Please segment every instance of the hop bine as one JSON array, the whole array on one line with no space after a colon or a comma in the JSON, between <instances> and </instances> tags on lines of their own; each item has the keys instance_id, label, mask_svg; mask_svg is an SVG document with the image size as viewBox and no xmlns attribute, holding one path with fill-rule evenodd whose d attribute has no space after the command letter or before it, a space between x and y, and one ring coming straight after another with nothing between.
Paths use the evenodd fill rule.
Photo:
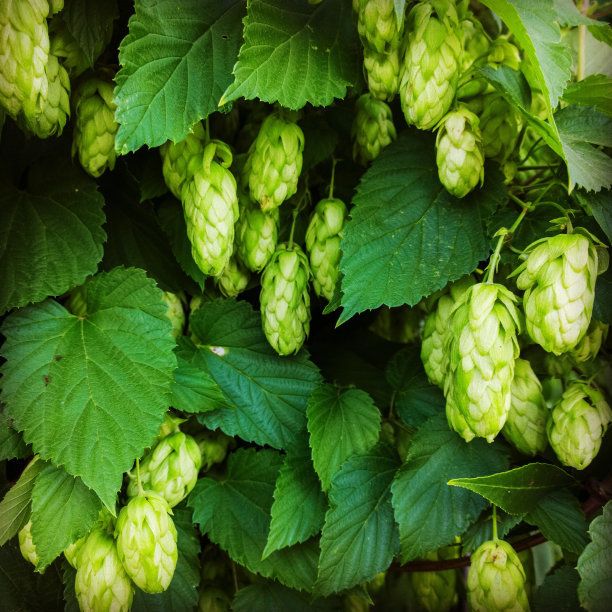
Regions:
<instances>
[{"instance_id":1,"label":"hop bine","mask_svg":"<svg viewBox=\"0 0 612 612\"><path fill-rule=\"evenodd\" d=\"M396 139L396 131L393 123L391 110L386 103L369 94L363 94L357 101L355 108L356 112L352 127L353 145L353 158L362 165L366 165L377 157L383 149Z\"/></svg>"}]
</instances>

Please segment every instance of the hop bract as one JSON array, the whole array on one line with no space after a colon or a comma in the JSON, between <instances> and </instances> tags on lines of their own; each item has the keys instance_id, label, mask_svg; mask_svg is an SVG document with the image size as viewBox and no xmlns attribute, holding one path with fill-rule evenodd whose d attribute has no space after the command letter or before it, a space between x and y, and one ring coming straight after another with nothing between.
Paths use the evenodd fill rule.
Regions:
<instances>
[{"instance_id":1,"label":"hop bract","mask_svg":"<svg viewBox=\"0 0 612 612\"><path fill-rule=\"evenodd\" d=\"M240 214L236 231L236 242L238 255L247 268L253 272L260 272L266 265L272 256L276 248L278 237L279 214L277 209L265 212L246 195L239 196Z\"/></svg>"},{"instance_id":2,"label":"hop bract","mask_svg":"<svg viewBox=\"0 0 612 612\"><path fill-rule=\"evenodd\" d=\"M138 587L148 593L158 593L166 590L173 578L178 557L177 532L170 514L170 508L166 500L159 495L148 492L131 499L119 514L115 530L117 541L117 552L126 572Z\"/></svg>"},{"instance_id":3,"label":"hop bract","mask_svg":"<svg viewBox=\"0 0 612 612\"><path fill-rule=\"evenodd\" d=\"M484 542L471 556L471 563L467 578L467 594L470 610L477 612L502 612L506 611L521 612L530 610L525 587L526 575L518 557L511 545L504 541L497 540Z\"/></svg>"},{"instance_id":4,"label":"hop bract","mask_svg":"<svg viewBox=\"0 0 612 612\"><path fill-rule=\"evenodd\" d=\"M370 94L364 94L357 101L355 108L356 112L352 127L353 145L353 158L362 165L366 165L377 157L383 149L396 139L396 130L393 123L391 110L385 102L377 99Z\"/></svg>"},{"instance_id":5,"label":"hop bract","mask_svg":"<svg viewBox=\"0 0 612 612\"><path fill-rule=\"evenodd\" d=\"M561 234L537 241L527 248L528 258L514 273L520 272L517 281L518 288L525 290L523 301L527 331L531 338L547 351L559 355L576 347L587 331L592 315L598 260L596 249L587 236L575 234Z\"/></svg>"},{"instance_id":6,"label":"hop bract","mask_svg":"<svg viewBox=\"0 0 612 612\"><path fill-rule=\"evenodd\" d=\"M371 95L378 99L389 101L393 99L399 88L400 70L400 58L399 49L391 50L385 53L380 53L366 48L364 51L364 67L367 79L368 88Z\"/></svg>"},{"instance_id":7,"label":"hop bract","mask_svg":"<svg viewBox=\"0 0 612 612\"><path fill-rule=\"evenodd\" d=\"M310 321L310 297L308 291L308 284L310 277L308 259L298 245L280 244L264 271L261 280L260 304L263 329L268 341L275 351L281 355L289 355L299 351L309 333Z\"/></svg>"},{"instance_id":8,"label":"hop bract","mask_svg":"<svg viewBox=\"0 0 612 612\"><path fill-rule=\"evenodd\" d=\"M567 387L560 400L554 407L550 415L547 427L548 440L560 461L564 464L579 470L585 469L593 460L599 451L603 437L612 419L612 412L602 392L589 384L581 382L573 382Z\"/></svg>"},{"instance_id":9,"label":"hop bract","mask_svg":"<svg viewBox=\"0 0 612 612\"><path fill-rule=\"evenodd\" d=\"M542 390L542 386L528 361L518 358L515 363L515 372L511 387L511 406L502 432L505 438L509 441L522 453L533 456L544 451L547 444L546 427L548 412Z\"/></svg>"},{"instance_id":10,"label":"hop bract","mask_svg":"<svg viewBox=\"0 0 612 612\"><path fill-rule=\"evenodd\" d=\"M28 561L36 567L38 563L39 558L32 536L32 522L30 519L23 528L18 533L18 538L20 551L24 559Z\"/></svg>"},{"instance_id":11,"label":"hop bract","mask_svg":"<svg viewBox=\"0 0 612 612\"><path fill-rule=\"evenodd\" d=\"M436 161L438 168L438 175L441 182L450 193L458 198L462 198L472 191L478 184L482 185L484 178L484 157L478 117L473 113L465 108L461 108L446 115L440 125L436 141Z\"/></svg>"},{"instance_id":12,"label":"hop bract","mask_svg":"<svg viewBox=\"0 0 612 612\"><path fill-rule=\"evenodd\" d=\"M77 569L79 563L79 559L80 553L87 539L87 536L84 536L71 544L65 549L63 553L65 557L68 562L73 568Z\"/></svg>"},{"instance_id":13,"label":"hop bract","mask_svg":"<svg viewBox=\"0 0 612 612\"><path fill-rule=\"evenodd\" d=\"M442 119L449 109L455 95L458 80L462 50L459 23L454 3L449 0L441 0L435 3L427 1L420 2L413 7L408 17L410 32L400 80L400 95L401 105L407 122L421 129L431 129Z\"/></svg>"},{"instance_id":14,"label":"hop bract","mask_svg":"<svg viewBox=\"0 0 612 612\"><path fill-rule=\"evenodd\" d=\"M511 386L514 375L514 365L519 353L517 334L520 330L519 314L515 305L516 297L507 289L501 285L493 283L480 283L469 288L456 305L451 317L446 346L448 354L448 373L445 379L444 389L449 424L469 443L475 436L486 438L490 443L504 426L511 404Z\"/></svg>"},{"instance_id":15,"label":"hop bract","mask_svg":"<svg viewBox=\"0 0 612 612\"><path fill-rule=\"evenodd\" d=\"M119 558L113 537L101 529L94 529L87 538L79 555L75 581L75 590L77 601L82 612L128 612L131 607L133 596L133 586Z\"/></svg>"},{"instance_id":16,"label":"hop bract","mask_svg":"<svg viewBox=\"0 0 612 612\"><path fill-rule=\"evenodd\" d=\"M313 277L313 287L318 295L328 300L332 299L339 274L340 242L347 213L346 205L338 198L328 198L322 200L317 204L313 213L306 232L306 248L309 254L310 266Z\"/></svg>"}]
</instances>

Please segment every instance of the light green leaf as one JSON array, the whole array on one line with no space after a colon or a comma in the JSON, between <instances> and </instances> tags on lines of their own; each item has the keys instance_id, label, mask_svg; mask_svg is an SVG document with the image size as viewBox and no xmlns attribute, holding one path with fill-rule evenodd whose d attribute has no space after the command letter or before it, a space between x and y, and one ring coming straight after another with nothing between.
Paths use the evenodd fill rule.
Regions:
<instances>
[{"instance_id":1,"label":"light green leaf","mask_svg":"<svg viewBox=\"0 0 612 612\"><path fill-rule=\"evenodd\" d=\"M314 467L321 481L324 491L329 490L333 476L337 473L344 461L353 455L366 452L374 447L379 439L381 416L379 411L368 394L358 389L349 389L342 391L332 385L326 384L318 387L312 394L308 402L307 414Z\"/></svg>"},{"instance_id":2,"label":"light green leaf","mask_svg":"<svg viewBox=\"0 0 612 612\"><path fill-rule=\"evenodd\" d=\"M2 398L16 426L41 457L62 466L96 492L107 507L114 508L116 494L121 486L123 475L155 437L169 403L171 381L176 362L173 352L174 342L159 288L140 271L133 269L117 269L112 272L101 274L87 284L87 315L84 319L74 316L58 303L50 300L14 313L5 320L2 329L6 339L1 351L7 362L2 366Z\"/></svg>"},{"instance_id":3,"label":"light green leaf","mask_svg":"<svg viewBox=\"0 0 612 612\"><path fill-rule=\"evenodd\" d=\"M244 1L236 0L181 0L179 5L173 0L159 0L153 3L146 0L135 0L136 13L129 20L129 32L120 45L119 58L122 67L116 76L115 100L117 105L116 118L120 125L115 144L117 151L123 154L137 149L146 144L150 147L158 146L169 140L176 142L185 138L193 124L206 117L216 109L221 95L231 81L231 71L236 59L241 40Z\"/></svg>"},{"instance_id":4,"label":"light green leaf","mask_svg":"<svg viewBox=\"0 0 612 612\"><path fill-rule=\"evenodd\" d=\"M448 486L448 480L460 477L473 477L498 472L506 468L507 459L495 444L487 444L483 439L477 439L467 444L455 433L448 429L444 416L430 418L414 437L405 463L396 476L392 487L393 505L400 532L401 552L404 562L419 557L430 551L449 544L471 524L486 506L486 501L481 497L465 489Z\"/></svg>"},{"instance_id":5,"label":"light green leaf","mask_svg":"<svg viewBox=\"0 0 612 612\"><path fill-rule=\"evenodd\" d=\"M569 84L563 94L563 100L568 103L584 106L592 106L598 109L599 111L608 115L612 115L612 77L605 75L598 74L592 75L581 81Z\"/></svg>"},{"instance_id":6,"label":"light green leaf","mask_svg":"<svg viewBox=\"0 0 612 612\"><path fill-rule=\"evenodd\" d=\"M97 519L102 504L96 494L85 486L81 480L66 473L63 469L47 464L37 477L32 492L31 518L32 522L32 537L39 559L37 570L42 571L70 544L88 533L91 527Z\"/></svg>"},{"instance_id":7,"label":"light green leaf","mask_svg":"<svg viewBox=\"0 0 612 612\"><path fill-rule=\"evenodd\" d=\"M190 318L191 331L199 338L197 353L190 361L213 379L231 406L200 415L199 420L210 429L220 428L224 433L263 445L267 444L275 448L290 448L306 427L306 402L320 379L319 373L304 351L294 357L279 357L270 347L262 331L260 317L247 302L230 300L215 300L204 304Z\"/></svg>"},{"instance_id":8,"label":"light green leaf","mask_svg":"<svg viewBox=\"0 0 612 612\"><path fill-rule=\"evenodd\" d=\"M215 479L210 476L199 480L189 499L189 506L194 509L193 520L200 525L201 530L211 541L227 551L231 558L251 571L266 577L273 577L286 586L303 590L311 590L315 580L318 549L316 541L311 541L275 552L262 560L270 524L270 510L272 505L275 482L283 460L279 452L270 450L240 449L229 456L226 476L222 479Z\"/></svg>"},{"instance_id":9,"label":"light green leaf","mask_svg":"<svg viewBox=\"0 0 612 612\"><path fill-rule=\"evenodd\" d=\"M510 514L524 514L534 509L540 500L555 490L573 484L574 480L567 472L551 464L537 463L532 463L504 472L473 478L462 478L449 480L448 485L462 487L477 493Z\"/></svg>"},{"instance_id":10,"label":"light green leaf","mask_svg":"<svg viewBox=\"0 0 612 612\"><path fill-rule=\"evenodd\" d=\"M353 456L347 461L333 479L330 491L330 508L327 513L321 539L321 554L319 562L319 573L316 586L318 591L325 595L340 591L371 579L378 573L387 570L399 547L399 537L391 503L391 484L399 466L398 458L391 448L379 446L363 455Z\"/></svg>"},{"instance_id":11,"label":"light green leaf","mask_svg":"<svg viewBox=\"0 0 612 612\"><path fill-rule=\"evenodd\" d=\"M279 612L283 611L300 612L314 612L337 611L342 609L340 597L324 599L318 598L313 600L311 595L290 589L272 581L262 581L240 589L236 594L233 600L231 609L235 612Z\"/></svg>"},{"instance_id":12,"label":"light green leaf","mask_svg":"<svg viewBox=\"0 0 612 612\"><path fill-rule=\"evenodd\" d=\"M23 528L30 518L31 502L32 493L36 479L45 466L44 462L36 456L27 466L22 473L19 479L7 493L0 504L0 547L13 537Z\"/></svg>"},{"instance_id":13,"label":"light green leaf","mask_svg":"<svg viewBox=\"0 0 612 612\"><path fill-rule=\"evenodd\" d=\"M244 42L234 69L235 79L224 94L220 104L242 97L271 103L278 102L283 106L292 109L299 109L309 103L315 106L328 106L337 98L344 98L348 86L356 85L360 79L358 43L351 6L345 0L327 0L315 6L299 0L249 0L246 18L244 24Z\"/></svg>"},{"instance_id":14,"label":"light green leaf","mask_svg":"<svg viewBox=\"0 0 612 612\"><path fill-rule=\"evenodd\" d=\"M577 592L580 579L579 575L575 568L568 566L563 566L547 576L542 584L535 593L533 601L533 609L537 612L578 612L582 609L579 604Z\"/></svg>"},{"instance_id":15,"label":"light green leaf","mask_svg":"<svg viewBox=\"0 0 612 612\"><path fill-rule=\"evenodd\" d=\"M609 608L612 597L612 502L609 501L603 509L603 514L592 521L589 530L591 541L586 547L578 560L577 568L581 578L578 588L578 594L582 606L590 612L606 612Z\"/></svg>"},{"instance_id":16,"label":"light green leaf","mask_svg":"<svg viewBox=\"0 0 612 612\"><path fill-rule=\"evenodd\" d=\"M460 200L450 195L438 180L433 136L427 133L407 130L377 158L360 181L349 221L344 229L340 267L344 275L342 283L342 313L339 322L344 322L355 314L385 304L389 306L414 305L424 296L444 287L450 281L455 280L474 270L480 261L488 256L490 248L484 221L507 199L502 177L491 167L487 167L485 187Z\"/></svg>"}]
</instances>

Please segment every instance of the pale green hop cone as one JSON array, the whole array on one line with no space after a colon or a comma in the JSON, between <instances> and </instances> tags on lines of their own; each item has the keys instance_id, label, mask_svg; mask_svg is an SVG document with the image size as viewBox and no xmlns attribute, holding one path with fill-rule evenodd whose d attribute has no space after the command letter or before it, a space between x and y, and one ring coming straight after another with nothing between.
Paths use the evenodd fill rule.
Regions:
<instances>
[{"instance_id":1,"label":"pale green hop cone","mask_svg":"<svg viewBox=\"0 0 612 612\"><path fill-rule=\"evenodd\" d=\"M571 352L571 357L574 362L578 363L582 363L593 360L599 352L608 335L609 325L596 320L592 318L587 332L576 346Z\"/></svg>"},{"instance_id":2,"label":"pale green hop cone","mask_svg":"<svg viewBox=\"0 0 612 612\"><path fill-rule=\"evenodd\" d=\"M239 202L240 214L236 228L236 246L239 257L246 267L253 272L260 272L266 265L275 251L278 239L279 214L277 208L267 212L262 211L258 204L251 201L249 196L239 194Z\"/></svg>"},{"instance_id":3,"label":"pale green hop cone","mask_svg":"<svg viewBox=\"0 0 612 612\"><path fill-rule=\"evenodd\" d=\"M171 323L172 327L172 335L177 339L182 333L185 325L186 319L183 303L180 296L171 292L163 292L162 299L167 308L166 312L166 316Z\"/></svg>"},{"instance_id":4,"label":"pale green hop cone","mask_svg":"<svg viewBox=\"0 0 612 612\"><path fill-rule=\"evenodd\" d=\"M547 428L548 439L559 460L565 465L581 470L586 468L593 460L599 451L603 437L612 419L612 412L601 391L587 383L579 382L573 382L567 387L560 400L554 407L549 418Z\"/></svg>"},{"instance_id":5,"label":"pale green hop cone","mask_svg":"<svg viewBox=\"0 0 612 612\"><path fill-rule=\"evenodd\" d=\"M310 298L308 290L310 275L308 259L299 246L293 245L281 244L277 248L272 258L264 270L261 281L260 305L263 329L268 341L275 351L281 355L290 355L299 351L309 333L310 321Z\"/></svg>"},{"instance_id":6,"label":"pale green hop cone","mask_svg":"<svg viewBox=\"0 0 612 612\"><path fill-rule=\"evenodd\" d=\"M458 600L457 589L457 573L454 569L436 572L412 572L410 575L411 584L416 599L417 609L426 612L447 612L456 605ZM426 559L434 561L442 558L435 552L426 555Z\"/></svg>"},{"instance_id":7,"label":"pale green hop cone","mask_svg":"<svg viewBox=\"0 0 612 612\"><path fill-rule=\"evenodd\" d=\"M359 0L357 9L358 17L358 31L364 45L379 53L384 53L397 48L401 45L403 34L403 19L401 25L396 16L394 0Z\"/></svg>"},{"instance_id":8,"label":"pale green hop cone","mask_svg":"<svg viewBox=\"0 0 612 612\"><path fill-rule=\"evenodd\" d=\"M362 165L366 165L377 157L383 149L396 139L396 131L389 106L384 102L375 98L370 94L363 94L357 101L355 107L356 111L352 126L353 148L353 159Z\"/></svg>"},{"instance_id":9,"label":"pale green hop cone","mask_svg":"<svg viewBox=\"0 0 612 612\"><path fill-rule=\"evenodd\" d=\"M592 316L598 263L597 252L590 239L580 233L556 235L536 241L526 249L527 259L513 274L520 273L516 280L518 288L524 290L523 305L526 321L526 328L530 337L547 351L559 355L575 348L586 333Z\"/></svg>"},{"instance_id":10,"label":"pale green hop cone","mask_svg":"<svg viewBox=\"0 0 612 612\"><path fill-rule=\"evenodd\" d=\"M79 555L75 581L75 591L81 612L128 612L131 607L134 593L132 583L121 563L113 537L101 529L94 529L87 537Z\"/></svg>"},{"instance_id":11,"label":"pale green hop cone","mask_svg":"<svg viewBox=\"0 0 612 612\"><path fill-rule=\"evenodd\" d=\"M493 283L479 283L469 288L455 306L450 318L450 328L446 340L446 349L448 353L448 371L445 378L444 391L447 401L447 416L450 424L468 443L475 437L482 437L491 443L505 424L511 403L511 386L514 375L514 363L519 354L518 335L520 328L519 313L515 305L516 297L504 286Z\"/></svg>"},{"instance_id":12,"label":"pale green hop cone","mask_svg":"<svg viewBox=\"0 0 612 612\"><path fill-rule=\"evenodd\" d=\"M238 205L236 180L229 169L233 158L230 149L225 143L213 140L207 144L192 176L183 186L182 199L187 232L192 248L192 255L197 266L204 274L217 277L221 275L233 252L233 244L235 232L235 224L238 217Z\"/></svg>"},{"instance_id":13,"label":"pale green hop cone","mask_svg":"<svg viewBox=\"0 0 612 612\"><path fill-rule=\"evenodd\" d=\"M99 177L108 169L113 170L116 160L115 141L118 125L114 118L114 114L116 107L113 101L113 83L96 77L92 77L82 82L75 94L74 105L76 118L73 135L72 152L73 156L77 153L81 165L87 173L94 177Z\"/></svg>"},{"instance_id":14,"label":"pale green hop cone","mask_svg":"<svg viewBox=\"0 0 612 612\"><path fill-rule=\"evenodd\" d=\"M440 124L436 140L436 159L439 179L449 193L458 198L463 198L478 185L482 185L484 178L484 157L478 117L464 107L447 114Z\"/></svg>"},{"instance_id":15,"label":"pale green hop cone","mask_svg":"<svg viewBox=\"0 0 612 612\"><path fill-rule=\"evenodd\" d=\"M231 298L238 296L241 292L245 290L248 285L250 278L250 272L237 257L232 256L220 276L216 279L217 285L222 294L226 297Z\"/></svg>"},{"instance_id":16,"label":"pale green hop cone","mask_svg":"<svg viewBox=\"0 0 612 612\"><path fill-rule=\"evenodd\" d=\"M473 612L525 612L530 610L525 585L526 578L524 570L518 557L511 545L503 540L484 542L471 556L471 564L468 572L466 588L469 608Z\"/></svg>"},{"instance_id":17,"label":"pale green hop cone","mask_svg":"<svg viewBox=\"0 0 612 612\"><path fill-rule=\"evenodd\" d=\"M336 198L327 198L320 201L316 206L311 218L306 232L305 243L309 255L310 267L313 278L313 286L317 295L330 301L333 297L336 284L339 275L340 243L347 214L347 209L344 203Z\"/></svg>"},{"instance_id":18,"label":"pale green hop cone","mask_svg":"<svg viewBox=\"0 0 612 612\"><path fill-rule=\"evenodd\" d=\"M211 586L206 585L200 589L200 593L198 603L198 612L230 612L232 599L221 589Z\"/></svg>"},{"instance_id":19,"label":"pale green hop cone","mask_svg":"<svg viewBox=\"0 0 612 612\"><path fill-rule=\"evenodd\" d=\"M144 494L132 498L119 514L115 529L115 536L117 540L117 552L125 570L135 584L142 590L148 593L160 593L168 588L174 575L178 558L177 533L168 504L164 498L147 490Z\"/></svg>"},{"instance_id":20,"label":"pale green hop cone","mask_svg":"<svg viewBox=\"0 0 612 612\"><path fill-rule=\"evenodd\" d=\"M296 193L298 181L302 168L304 141L304 136L302 130L294 121L290 121L275 113L268 116L264 121L255 140L250 148L247 161L249 190L252 198L261 205L262 210L269 211L279 206L286 200Z\"/></svg>"},{"instance_id":21,"label":"pale green hop cone","mask_svg":"<svg viewBox=\"0 0 612 612\"><path fill-rule=\"evenodd\" d=\"M503 96L494 93L486 95L483 102L483 111L480 115L480 129L482 137L483 148L485 157L496 159L502 163L512 154L515 148L521 127L521 120L520 115L513 106L508 103Z\"/></svg>"},{"instance_id":22,"label":"pale green hop cone","mask_svg":"<svg viewBox=\"0 0 612 612\"><path fill-rule=\"evenodd\" d=\"M462 51L459 22L454 3L449 0L439 0L435 2L426 1L420 2L413 7L408 17L410 33L402 68L399 88L401 104L407 123L415 125L418 129L431 129L442 119L449 109L454 98L459 76Z\"/></svg>"},{"instance_id":23,"label":"pale green hop cone","mask_svg":"<svg viewBox=\"0 0 612 612\"><path fill-rule=\"evenodd\" d=\"M32 522L30 519L23 528L18 533L18 538L20 551L24 559L36 567L38 563L39 557L34 543L32 537Z\"/></svg>"},{"instance_id":24,"label":"pale green hop cone","mask_svg":"<svg viewBox=\"0 0 612 612\"><path fill-rule=\"evenodd\" d=\"M206 431L198 436L198 445L200 449L202 458L202 467L204 471L208 471L213 465L224 462L229 446L233 443L233 438L226 435L221 432L216 432Z\"/></svg>"},{"instance_id":25,"label":"pale green hop cone","mask_svg":"<svg viewBox=\"0 0 612 612\"><path fill-rule=\"evenodd\" d=\"M490 41L481 24L476 18L471 16L461 21L461 33L463 52L461 58L461 72L465 72L476 62L485 60L490 47Z\"/></svg>"},{"instance_id":26,"label":"pale green hop cone","mask_svg":"<svg viewBox=\"0 0 612 612\"><path fill-rule=\"evenodd\" d=\"M400 54L399 49L394 49L384 53L380 53L366 48L364 51L364 68L366 76L368 88L371 95L380 100L389 101L393 99L399 89L400 77Z\"/></svg>"},{"instance_id":27,"label":"pale green hop cone","mask_svg":"<svg viewBox=\"0 0 612 612\"><path fill-rule=\"evenodd\" d=\"M518 358L515 362L515 372L511 387L511 404L507 419L502 432L505 438L524 454L533 456L544 451L547 445L546 425L549 413L544 397L541 384L528 361Z\"/></svg>"}]
</instances>

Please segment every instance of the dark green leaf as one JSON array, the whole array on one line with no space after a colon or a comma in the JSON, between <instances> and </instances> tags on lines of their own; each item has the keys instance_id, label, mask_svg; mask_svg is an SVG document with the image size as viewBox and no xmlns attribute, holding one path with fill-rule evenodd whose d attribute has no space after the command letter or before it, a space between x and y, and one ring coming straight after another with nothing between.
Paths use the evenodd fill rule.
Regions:
<instances>
[{"instance_id":1,"label":"dark green leaf","mask_svg":"<svg viewBox=\"0 0 612 612\"><path fill-rule=\"evenodd\" d=\"M591 106L608 115L612 115L612 78L605 75L597 74L588 77L581 81L569 84L563 95L564 101L573 104L584 106Z\"/></svg>"},{"instance_id":2,"label":"dark green leaf","mask_svg":"<svg viewBox=\"0 0 612 612\"><path fill-rule=\"evenodd\" d=\"M567 566L563 566L547 576L542 584L536 591L534 596L532 609L536 612L580 612L582 609L579 604L577 591L580 580L580 576L575 568Z\"/></svg>"},{"instance_id":3,"label":"dark green leaf","mask_svg":"<svg viewBox=\"0 0 612 612\"><path fill-rule=\"evenodd\" d=\"M266 581L253 584L239 590L236 594L232 603L232 611L237 612L281 612L285 611L298 612L323 612L333 610L338 611L342 609L341 600L337 597L329 599L314 599L309 595L283 586L273 581Z\"/></svg>"},{"instance_id":4,"label":"dark green leaf","mask_svg":"<svg viewBox=\"0 0 612 612\"><path fill-rule=\"evenodd\" d=\"M24 441L22 435L13 428L12 420L6 415L4 411L0 411L0 460L27 457L30 452L27 445Z\"/></svg>"}]
</instances>

